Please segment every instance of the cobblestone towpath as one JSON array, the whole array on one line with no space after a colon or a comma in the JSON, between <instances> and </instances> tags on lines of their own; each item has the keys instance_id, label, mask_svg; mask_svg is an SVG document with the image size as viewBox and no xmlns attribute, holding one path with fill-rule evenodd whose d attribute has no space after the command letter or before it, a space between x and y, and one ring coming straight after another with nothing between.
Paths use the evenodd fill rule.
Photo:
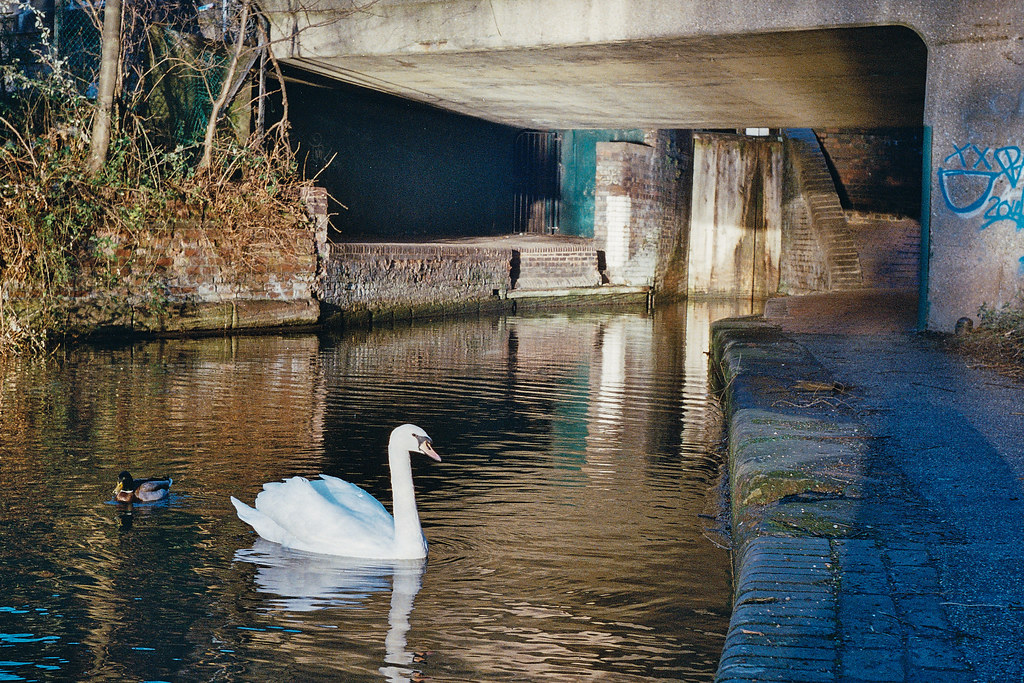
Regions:
<instances>
[{"instance_id":1,"label":"cobblestone towpath","mask_svg":"<svg viewBox=\"0 0 1024 683\"><path fill-rule=\"evenodd\" d=\"M1024 387L942 350L934 338L911 332L912 319L894 315L886 293L860 293L854 306L827 297L790 302L765 318L732 319L714 324L711 361L720 374L729 421L729 462L735 573L734 610L716 681L875 682L1024 681Z\"/></svg>"}]
</instances>

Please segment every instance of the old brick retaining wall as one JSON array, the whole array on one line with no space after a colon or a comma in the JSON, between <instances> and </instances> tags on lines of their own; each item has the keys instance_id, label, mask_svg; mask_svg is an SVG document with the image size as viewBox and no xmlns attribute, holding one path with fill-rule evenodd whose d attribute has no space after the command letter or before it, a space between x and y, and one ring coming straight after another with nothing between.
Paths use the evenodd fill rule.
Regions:
<instances>
[{"instance_id":1,"label":"old brick retaining wall","mask_svg":"<svg viewBox=\"0 0 1024 683\"><path fill-rule=\"evenodd\" d=\"M921 236L920 222L915 218L886 214L847 211L847 220L860 257L865 287L917 292L919 281Z\"/></svg>"},{"instance_id":2,"label":"old brick retaining wall","mask_svg":"<svg viewBox=\"0 0 1024 683\"><path fill-rule=\"evenodd\" d=\"M543 245L531 246L525 244L515 247L512 254L511 285L514 290L546 290L585 287L593 287L601 284L601 275L598 269L598 256L593 240L577 238L559 238L558 243L547 243Z\"/></svg>"},{"instance_id":3,"label":"old brick retaining wall","mask_svg":"<svg viewBox=\"0 0 1024 683\"><path fill-rule=\"evenodd\" d=\"M922 128L889 128L887 129L859 130L815 129L816 134L828 159L844 209L866 212L893 214L918 218L921 208Z\"/></svg>"},{"instance_id":4,"label":"old brick retaining wall","mask_svg":"<svg viewBox=\"0 0 1024 683\"><path fill-rule=\"evenodd\" d=\"M338 243L329 245L329 256L325 264L322 298L326 316L331 319L340 317L344 320L379 317L407 318L436 316L499 305L510 285L510 270L513 254L511 248L483 248L472 245L389 243Z\"/></svg>"},{"instance_id":5,"label":"old brick retaining wall","mask_svg":"<svg viewBox=\"0 0 1024 683\"><path fill-rule=\"evenodd\" d=\"M322 301L327 322L363 322L370 319L404 319L438 317L460 313L502 310L513 292L529 294L598 286L601 282L595 241L585 238L516 235L492 238L478 238L446 243L337 243L329 245L322 280Z\"/></svg>"},{"instance_id":6,"label":"old brick retaining wall","mask_svg":"<svg viewBox=\"0 0 1024 683\"><path fill-rule=\"evenodd\" d=\"M316 324L320 307L316 299L318 260L326 245L326 194L322 188L309 188L303 193L311 221L282 217L282 223L271 228L241 229L184 218L171 220L143 234L99 233L94 240L92 254L67 301L63 326L70 334L120 329L140 333L177 333Z\"/></svg>"},{"instance_id":7,"label":"old brick retaining wall","mask_svg":"<svg viewBox=\"0 0 1024 683\"><path fill-rule=\"evenodd\" d=\"M611 284L653 285L659 234L661 207L657 175L654 171L655 153L653 148L646 145L624 142L597 142L594 233L596 243L604 249L607 278Z\"/></svg>"},{"instance_id":8,"label":"old brick retaining wall","mask_svg":"<svg viewBox=\"0 0 1024 683\"><path fill-rule=\"evenodd\" d=\"M850 231L824 151L814 131L810 129L788 129L785 136L786 153L782 203L783 222L779 291L786 294L795 294L860 288L864 284L856 243Z\"/></svg>"},{"instance_id":9,"label":"old brick retaining wall","mask_svg":"<svg viewBox=\"0 0 1024 683\"><path fill-rule=\"evenodd\" d=\"M690 235L693 165L693 132L689 130L659 131L653 143L662 161L659 175L663 208L658 256L655 271L655 282L656 296L662 300L683 298L687 295L688 281L688 254Z\"/></svg>"},{"instance_id":10,"label":"old brick retaining wall","mask_svg":"<svg viewBox=\"0 0 1024 683\"><path fill-rule=\"evenodd\" d=\"M596 248L603 253L604 276L610 284L652 286L667 298L684 296L686 292L686 277L689 211L689 184L682 178L692 167L691 137L688 131L666 131L646 131L644 144L625 142L602 142L596 144L596 170L594 231Z\"/></svg>"}]
</instances>

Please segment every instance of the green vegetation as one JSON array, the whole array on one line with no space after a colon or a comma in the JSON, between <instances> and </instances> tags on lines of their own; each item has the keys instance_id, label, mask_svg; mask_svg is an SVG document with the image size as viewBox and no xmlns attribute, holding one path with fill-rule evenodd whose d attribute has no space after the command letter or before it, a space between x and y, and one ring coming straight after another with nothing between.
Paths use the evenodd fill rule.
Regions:
<instances>
[{"instance_id":1,"label":"green vegetation","mask_svg":"<svg viewBox=\"0 0 1024 683\"><path fill-rule=\"evenodd\" d=\"M109 148L97 173L89 173L90 133L98 104L87 96L90 76L72 75L43 30L37 50L38 62L30 67L17 63L0 66L0 74L6 86L0 97L0 356L27 350L41 351L64 332L63 316L69 300L115 286L126 287L125 274L132 272L131 294L160 306L160 283L154 272L149 282L137 281L148 265L137 262L140 245L184 222L217 232L217 241L244 245L254 230L264 238L280 229L282 242L298 222L308 220L299 190L303 185L288 141L286 119L264 132L239 138L237 131L221 125L212 138L180 141L167 134L168 120L146 106L157 89L167 97L169 60L153 61L154 48L134 51L151 56L140 75L122 74L123 80L136 83L134 90L121 89L111 119ZM173 67L205 85L207 114L227 90L219 82L227 68L184 68L180 54L174 56ZM239 247L240 261L231 267L246 269L246 250ZM209 63L210 48L198 53L197 62ZM248 120L248 102L242 102Z\"/></svg>"}]
</instances>

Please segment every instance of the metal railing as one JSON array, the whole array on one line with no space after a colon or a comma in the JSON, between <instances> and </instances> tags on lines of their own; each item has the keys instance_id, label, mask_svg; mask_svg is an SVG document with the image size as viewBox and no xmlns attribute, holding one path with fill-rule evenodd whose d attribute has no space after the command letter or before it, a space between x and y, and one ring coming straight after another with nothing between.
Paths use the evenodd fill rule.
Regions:
<instances>
[{"instance_id":1,"label":"metal railing","mask_svg":"<svg viewBox=\"0 0 1024 683\"><path fill-rule=\"evenodd\" d=\"M560 170L561 136L556 132L525 131L517 136L514 145L514 170L516 185L514 197L514 233L555 234L559 229L561 202L561 177Z\"/></svg>"}]
</instances>

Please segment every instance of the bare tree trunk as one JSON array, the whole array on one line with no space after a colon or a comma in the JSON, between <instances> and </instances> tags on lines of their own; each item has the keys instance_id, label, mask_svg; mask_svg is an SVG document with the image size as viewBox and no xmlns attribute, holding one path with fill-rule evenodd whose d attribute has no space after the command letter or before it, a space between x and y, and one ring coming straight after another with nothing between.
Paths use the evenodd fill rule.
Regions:
<instances>
[{"instance_id":1,"label":"bare tree trunk","mask_svg":"<svg viewBox=\"0 0 1024 683\"><path fill-rule=\"evenodd\" d=\"M122 0L106 0L103 15L101 58L99 71L97 104L91 136L90 155L87 164L87 171L94 175L99 172L106 160L111 134L111 113L116 92L121 42Z\"/></svg>"},{"instance_id":2,"label":"bare tree trunk","mask_svg":"<svg viewBox=\"0 0 1024 683\"><path fill-rule=\"evenodd\" d=\"M212 109L207 124L203 147L203 154L197 170L201 172L208 170L212 162L213 145L219 116L233 90L235 75L244 45L246 28L248 21L251 0L245 0L242 5L239 27L230 63L221 85L219 96L213 103Z\"/></svg>"},{"instance_id":3,"label":"bare tree trunk","mask_svg":"<svg viewBox=\"0 0 1024 683\"><path fill-rule=\"evenodd\" d=\"M275 75L278 81L281 99L282 113L280 118L266 133L276 130L282 142L289 144L288 136L289 118L289 105L285 80L280 65L273 52L266 22L259 22L257 26L260 32L261 42L267 46L265 53L273 67Z\"/></svg>"}]
</instances>

